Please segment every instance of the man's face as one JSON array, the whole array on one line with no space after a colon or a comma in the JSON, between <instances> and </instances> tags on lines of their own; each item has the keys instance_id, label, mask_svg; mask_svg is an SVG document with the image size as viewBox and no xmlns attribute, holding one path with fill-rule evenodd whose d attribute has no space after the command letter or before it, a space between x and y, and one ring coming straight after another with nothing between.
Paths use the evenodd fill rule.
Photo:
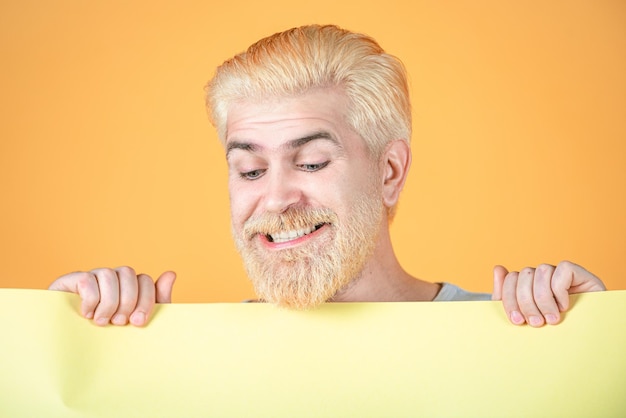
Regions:
<instances>
[{"instance_id":1,"label":"man's face","mask_svg":"<svg viewBox=\"0 0 626 418\"><path fill-rule=\"evenodd\" d=\"M298 309L313 307L331 298L359 276L374 249L385 211L381 199L381 182L378 163L372 159L363 140L345 122L346 98L337 89L318 89L296 97L275 99L262 102L240 102L233 105L228 114L226 146L229 169L229 186L233 232L236 244L259 297L269 302Z\"/></svg>"}]
</instances>

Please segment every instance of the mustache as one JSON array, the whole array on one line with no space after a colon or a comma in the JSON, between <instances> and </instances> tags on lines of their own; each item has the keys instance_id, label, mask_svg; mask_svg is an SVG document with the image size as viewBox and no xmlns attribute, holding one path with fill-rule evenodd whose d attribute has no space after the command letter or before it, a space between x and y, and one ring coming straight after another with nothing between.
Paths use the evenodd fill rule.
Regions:
<instances>
[{"instance_id":1,"label":"mustache","mask_svg":"<svg viewBox=\"0 0 626 418\"><path fill-rule=\"evenodd\" d=\"M303 208L291 208L284 212L280 213L266 213L254 216L250 218L244 223L243 232L243 236L250 239L259 234L267 235L283 231L304 229L322 224L337 224L338 218L335 212L327 208Z\"/></svg>"}]
</instances>

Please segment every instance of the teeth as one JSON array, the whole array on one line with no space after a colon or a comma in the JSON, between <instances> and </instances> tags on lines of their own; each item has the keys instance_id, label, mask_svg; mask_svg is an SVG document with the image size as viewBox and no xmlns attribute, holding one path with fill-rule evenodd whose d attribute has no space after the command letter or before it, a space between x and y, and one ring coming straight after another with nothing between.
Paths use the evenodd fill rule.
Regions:
<instances>
[{"instance_id":1,"label":"teeth","mask_svg":"<svg viewBox=\"0 0 626 418\"><path fill-rule=\"evenodd\" d=\"M279 243L284 242L296 239L308 234L316 230L315 226L303 229L281 232L269 235L274 243Z\"/></svg>"}]
</instances>

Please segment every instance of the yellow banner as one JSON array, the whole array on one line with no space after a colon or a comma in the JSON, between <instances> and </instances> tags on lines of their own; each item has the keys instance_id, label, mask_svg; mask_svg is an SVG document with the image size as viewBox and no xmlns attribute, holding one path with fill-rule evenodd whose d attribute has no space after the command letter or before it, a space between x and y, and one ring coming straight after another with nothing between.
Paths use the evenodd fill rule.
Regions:
<instances>
[{"instance_id":1,"label":"yellow banner","mask_svg":"<svg viewBox=\"0 0 626 418\"><path fill-rule=\"evenodd\" d=\"M400 417L404 416L513 417L626 417L626 290L572 296L573 307L560 325L537 329L510 325L499 302L373 303L328 304L308 312L289 311L265 304L178 304L158 306L154 317L147 327L98 327L78 315L79 298L73 294L36 290L0 289L0 417Z\"/></svg>"}]
</instances>

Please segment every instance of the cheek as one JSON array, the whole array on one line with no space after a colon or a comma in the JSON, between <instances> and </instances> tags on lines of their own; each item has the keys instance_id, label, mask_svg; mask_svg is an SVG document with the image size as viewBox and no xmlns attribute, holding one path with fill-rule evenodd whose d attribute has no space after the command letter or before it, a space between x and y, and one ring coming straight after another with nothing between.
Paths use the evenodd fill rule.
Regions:
<instances>
[{"instance_id":1,"label":"cheek","mask_svg":"<svg viewBox=\"0 0 626 418\"><path fill-rule=\"evenodd\" d=\"M374 205L382 205L382 190L380 185L375 177L371 177L369 178L361 178L345 185L342 191L343 202L343 209L348 216L353 216L358 207L362 207L365 202L367 206Z\"/></svg>"},{"instance_id":2,"label":"cheek","mask_svg":"<svg viewBox=\"0 0 626 418\"><path fill-rule=\"evenodd\" d=\"M239 188L233 187L229 184L229 196L231 217L231 221L234 227L239 230L243 224L249 217L252 210L251 207L251 196Z\"/></svg>"},{"instance_id":3,"label":"cheek","mask_svg":"<svg viewBox=\"0 0 626 418\"><path fill-rule=\"evenodd\" d=\"M373 184L362 177L349 175L345 174L347 170L335 171L330 171L315 177L308 181L302 181L300 185L307 202L313 206L322 206L330 208L339 214L347 214L351 212L351 207L361 199L366 194L371 193Z\"/></svg>"}]
</instances>

